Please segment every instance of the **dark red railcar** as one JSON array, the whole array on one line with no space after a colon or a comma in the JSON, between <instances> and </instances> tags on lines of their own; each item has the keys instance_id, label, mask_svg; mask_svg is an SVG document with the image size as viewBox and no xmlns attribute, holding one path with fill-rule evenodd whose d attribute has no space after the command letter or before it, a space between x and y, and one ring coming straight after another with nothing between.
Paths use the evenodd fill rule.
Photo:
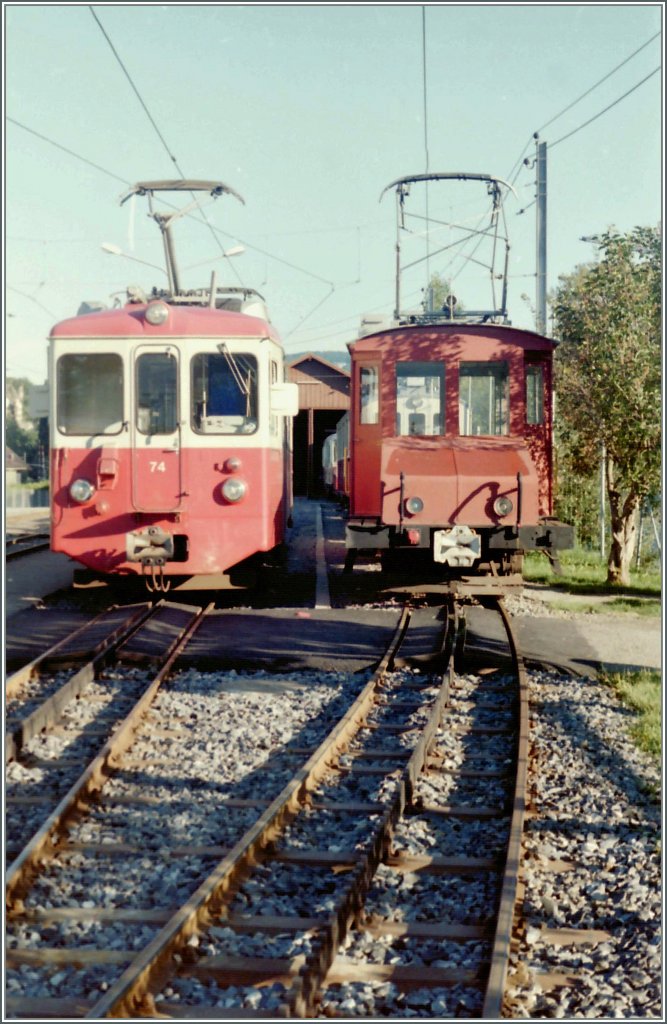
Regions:
<instances>
[{"instance_id":1,"label":"dark red railcar","mask_svg":"<svg viewBox=\"0 0 667 1024\"><path fill-rule=\"evenodd\" d=\"M433 562L451 570L470 569L485 565L500 573L519 569L523 552L540 549L551 556L574 541L572 528L553 519L553 404L552 357L556 343L545 336L507 325L503 304L499 309L458 313L453 298L439 311L400 314L397 283L397 313L387 326L372 325L370 332L349 346L352 355L349 508L346 542L350 568L359 549L428 551ZM410 178L397 182L403 199Z\"/></svg>"},{"instance_id":2,"label":"dark red railcar","mask_svg":"<svg viewBox=\"0 0 667 1024\"><path fill-rule=\"evenodd\" d=\"M572 529L553 520L552 391L552 341L531 332L497 325L402 325L364 338L352 345L352 375L350 513L347 530L347 549L427 548L436 562L458 569L489 561L503 569L517 566L512 556L538 548L550 553L572 543Z\"/></svg>"}]
</instances>

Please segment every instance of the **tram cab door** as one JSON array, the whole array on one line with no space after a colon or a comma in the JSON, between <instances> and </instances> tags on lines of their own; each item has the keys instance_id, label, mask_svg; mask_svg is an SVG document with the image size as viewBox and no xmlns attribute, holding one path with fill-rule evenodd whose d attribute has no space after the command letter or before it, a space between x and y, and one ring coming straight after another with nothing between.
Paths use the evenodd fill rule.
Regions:
<instances>
[{"instance_id":1,"label":"tram cab door","mask_svg":"<svg viewBox=\"0 0 667 1024\"><path fill-rule=\"evenodd\" d=\"M132 469L132 502L135 509L142 512L173 512L180 508L182 500L182 453L179 408L179 353L174 345L141 345L134 350L132 417L130 432Z\"/></svg>"}]
</instances>

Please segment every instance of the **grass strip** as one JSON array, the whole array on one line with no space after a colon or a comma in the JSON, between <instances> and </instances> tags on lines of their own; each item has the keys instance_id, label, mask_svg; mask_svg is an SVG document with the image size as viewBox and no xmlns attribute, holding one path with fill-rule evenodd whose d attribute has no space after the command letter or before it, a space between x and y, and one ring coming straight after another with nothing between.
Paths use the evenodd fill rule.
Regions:
<instances>
[{"instance_id":1,"label":"grass strip","mask_svg":"<svg viewBox=\"0 0 667 1024\"><path fill-rule=\"evenodd\" d=\"M640 749L657 759L661 759L662 692L661 673L657 670L644 669L638 672L628 672L614 673L603 671L600 675L601 682L612 688L624 705L635 712L636 716L630 728L630 735Z\"/></svg>"}]
</instances>

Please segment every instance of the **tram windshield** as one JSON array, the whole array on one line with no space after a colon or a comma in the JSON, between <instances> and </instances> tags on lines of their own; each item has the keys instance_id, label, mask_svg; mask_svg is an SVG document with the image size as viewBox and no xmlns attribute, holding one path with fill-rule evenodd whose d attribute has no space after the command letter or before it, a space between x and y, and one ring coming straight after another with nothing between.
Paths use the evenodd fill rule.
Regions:
<instances>
[{"instance_id":1,"label":"tram windshield","mask_svg":"<svg viewBox=\"0 0 667 1024\"><path fill-rule=\"evenodd\" d=\"M493 435L507 435L509 428L509 382L508 367L505 362L461 362L459 370L459 424L460 434L466 436Z\"/></svg>"},{"instance_id":2,"label":"tram windshield","mask_svg":"<svg viewBox=\"0 0 667 1024\"><path fill-rule=\"evenodd\" d=\"M138 430L145 434L172 434L177 428L177 361L171 353L151 352L139 355L136 366L138 403L136 412Z\"/></svg>"},{"instance_id":3,"label":"tram windshield","mask_svg":"<svg viewBox=\"0 0 667 1024\"><path fill-rule=\"evenodd\" d=\"M401 436L429 436L442 435L444 431L444 366L438 363L426 362L398 362L396 368L396 435Z\"/></svg>"},{"instance_id":4,"label":"tram windshield","mask_svg":"<svg viewBox=\"0 0 667 1024\"><path fill-rule=\"evenodd\" d=\"M220 353L200 353L192 359L192 416L193 428L196 432L210 434L249 434L257 431L257 382L258 378L257 361L253 355L244 353L230 353L225 346Z\"/></svg>"},{"instance_id":5,"label":"tram windshield","mask_svg":"<svg viewBox=\"0 0 667 1024\"><path fill-rule=\"evenodd\" d=\"M69 435L117 434L123 429L123 365L120 355L109 353L75 353L61 356L57 364L57 424L59 432Z\"/></svg>"}]
</instances>

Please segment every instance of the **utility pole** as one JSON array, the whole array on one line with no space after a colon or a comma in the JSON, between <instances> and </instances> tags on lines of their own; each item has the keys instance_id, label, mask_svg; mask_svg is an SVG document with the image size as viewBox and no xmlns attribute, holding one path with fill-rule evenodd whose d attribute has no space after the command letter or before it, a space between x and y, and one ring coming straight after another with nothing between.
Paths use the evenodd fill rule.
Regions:
<instances>
[{"instance_id":1,"label":"utility pole","mask_svg":"<svg viewBox=\"0 0 667 1024\"><path fill-rule=\"evenodd\" d=\"M547 324L547 177L547 142L539 142L535 134L537 154L536 163L537 172L536 179L536 196L537 210L536 221L537 263L536 286L536 331L540 334L546 334Z\"/></svg>"},{"instance_id":2,"label":"utility pole","mask_svg":"<svg viewBox=\"0 0 667 1024\"><path fill-rule=\"evenodd\" d=\"M600 554L604 561L606 554L606 475L606 446L603 440L601 444L600 469Z\"/></svg>"}]
</instances>

